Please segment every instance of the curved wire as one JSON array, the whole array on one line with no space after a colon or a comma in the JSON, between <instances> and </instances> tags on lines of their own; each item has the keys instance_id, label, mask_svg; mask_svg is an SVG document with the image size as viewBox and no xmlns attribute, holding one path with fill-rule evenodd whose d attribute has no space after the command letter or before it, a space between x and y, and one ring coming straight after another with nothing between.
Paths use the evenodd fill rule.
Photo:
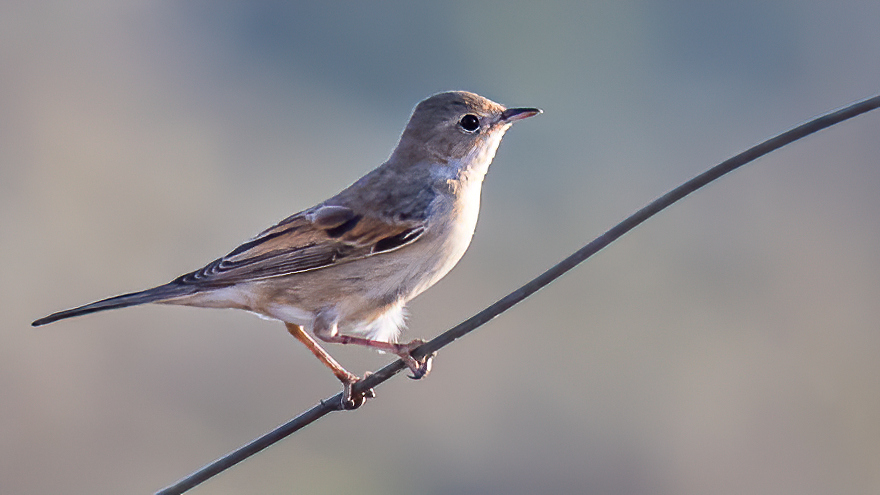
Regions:
<instances>
[{"instance_id":1,"label":"curved wire","mask_svg":"<svg viewBox=\"0 0 880 495\"><path fill-rule=\"evenodd\" d=\"M728 173L769 153L796 141L808 135L880 107L880 94L820 116L769 139L719 164L670 191L627 218L588 244L529 282L468 319L415 349L412 353L417 359L437 351L486 323L536 292L587 259L643 222L679 200ZM173 495L182 493L268 447L328 414L341 409L341 392L322 401L317 405L286 423L202 468L161 491L156 495ZM396 360L353 385L353 393L357 394L380 385L407 367L401 360Z\"/></svg>"}]
</instances>

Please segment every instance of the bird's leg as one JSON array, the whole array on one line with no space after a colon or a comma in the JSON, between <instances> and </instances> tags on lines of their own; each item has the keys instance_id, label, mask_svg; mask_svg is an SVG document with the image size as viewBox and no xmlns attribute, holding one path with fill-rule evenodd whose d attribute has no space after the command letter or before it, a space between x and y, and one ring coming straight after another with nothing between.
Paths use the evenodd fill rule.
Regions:
<instances>
[{"instance_id":1,"label":"bird's leg","mask_svg":"<svg viewBox=\"0 0 880 495\"><path fill-rule=\"evenodd\" d=\"M397 355L405 363L412 373L409 378L420 379L428 375L432 367L433 359L436 353L428 355L419 360L415 359L411 354L412 350L425 343L422 339L417 339L405 344L393 343L346 335L339 335L336 324L330 325L322 325L318 323L323 319L319 316L316 320L315 335L325 342L360 345Z\"/></svg>"},{"instance_id":2,"label":"bird's leg","mask_svg":"<svg viewBox=\"0 0 880 495\"><path fill-rule=\"evenodd\" d=\"M344 388L343 391L342 404L344 409L354 409L362 405L366 398L376 397L374 392L371 388L355 399L352 395L352 385L358 381L359 377L351 373L345 369L297 324L284 322L290 334L305 345L322 363L330 369L333 373L342 383Z\"/></svg>"}]
</instances>

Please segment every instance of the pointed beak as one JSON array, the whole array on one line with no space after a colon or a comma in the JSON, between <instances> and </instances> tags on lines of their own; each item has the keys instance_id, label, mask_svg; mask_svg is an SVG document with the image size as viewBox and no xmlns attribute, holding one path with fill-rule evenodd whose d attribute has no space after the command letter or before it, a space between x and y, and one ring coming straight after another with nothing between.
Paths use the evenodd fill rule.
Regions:
<instances>
[{"instance_id":1,"label":"pointed beak","mask_svg":"<svg viewBox=\"0 0 880 495\"><path fill-rule=\"evenodd\" d=\"M543 110L536 108L510 108L505 110L501 113L500 120L505 122L510 123L540 114Z\"/></svg>"}]
</instances>

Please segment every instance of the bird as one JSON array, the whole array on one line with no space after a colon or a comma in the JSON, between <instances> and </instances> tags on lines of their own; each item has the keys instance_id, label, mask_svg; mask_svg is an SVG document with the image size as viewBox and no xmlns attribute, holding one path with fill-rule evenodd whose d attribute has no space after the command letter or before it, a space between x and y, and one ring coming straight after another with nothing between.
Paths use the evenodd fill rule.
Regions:
<instances>
[{"instance_id":1,"label":"bird","mask_svg":"<svg viewBox=\"0 0 880 495\"><path fill-rule=\"evenodd\" d=\"M416 360L410 352L425 341L398 342L405 318L405 305L445 276L462 258L472 239L478 219L482 183L504 134L514 122L543 113L539 108L509 108L469 91L450 91L433 95L417 104L389 159L331 198L288 217L205 266L150 289L119 295L48 315L33 322L33 327L80 315L150 303L198 307L242 309L285 324L287 331L305 345L343 383L343 407L356 408L372 391L353 398L351 386L361 378L345 369L309 334L324 342L358 345L399 356L411 371L411 378L421 378L430 371L432 355Z\"/></svg>"}]
</instances>

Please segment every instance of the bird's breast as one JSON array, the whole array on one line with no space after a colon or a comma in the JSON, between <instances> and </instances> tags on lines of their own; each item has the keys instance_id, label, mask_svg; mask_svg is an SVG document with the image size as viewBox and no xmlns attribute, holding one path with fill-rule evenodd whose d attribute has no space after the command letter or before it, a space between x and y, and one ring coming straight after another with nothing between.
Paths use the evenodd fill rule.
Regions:
<instances>
[{"instance_id":1,"label":"bird's breast","mask_svg":"<svg viewBox=\"0 0 880 495\"><path fill-rule=\"evenodd\" d=\"M422 275L411 285L407 299L414 297L439 281L455 266L465 253L472 239L478 218L480 203L480 183L475 184L463 184L456 194L446 194L438 195L431 207L427 231L424 239L412 246L414 252L418 253L413 259L414 265Z\"/></svg>"}]
</instances>

